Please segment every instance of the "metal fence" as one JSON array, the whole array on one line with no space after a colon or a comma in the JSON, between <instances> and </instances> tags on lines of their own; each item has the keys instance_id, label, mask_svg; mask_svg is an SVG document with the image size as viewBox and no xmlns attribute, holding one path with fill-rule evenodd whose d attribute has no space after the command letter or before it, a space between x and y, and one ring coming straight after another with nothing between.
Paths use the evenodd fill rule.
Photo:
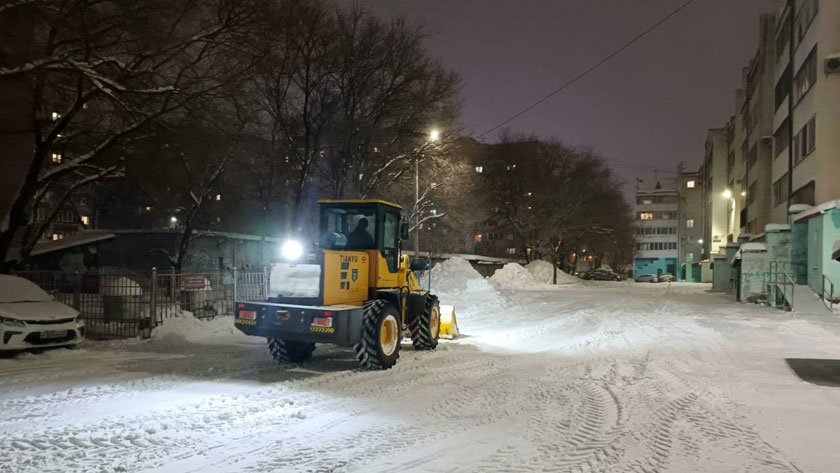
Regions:
<instances>
[{"instance_id":1,"label":"metal fence","mask_svg":"<svg viewBox=\"0 0 840 473\"><path fill-rule=\"evenodd\" d=\"M19 272L14 274L31 280L53 296L56 300L79 310L81 319L85 320L87 336L91 338L117 338L142 336L149 337L153 327L163 324L167 318L191 314L198 318L208 318L232 315L234 301L238 298L261 300L266 298L268 283L267 272L241 272L236 270L221 272L193 272L159 271L154 270L143 272L92 272L28 271Z\"/></svg>"}]
</instances>

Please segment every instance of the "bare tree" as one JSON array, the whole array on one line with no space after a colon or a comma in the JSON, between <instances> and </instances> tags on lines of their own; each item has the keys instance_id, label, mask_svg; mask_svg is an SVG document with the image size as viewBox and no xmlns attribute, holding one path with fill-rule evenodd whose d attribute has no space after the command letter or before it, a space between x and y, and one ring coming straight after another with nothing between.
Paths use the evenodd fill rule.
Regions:
<instances>
[{"instance_id":1,"label":"bare tree","mask_svg":"<svg viewBox=\"0 0 840 473\"><path fill-rule=\"evenodd\" d=\"M301 231L303 216L300 211L307 184L312 178L313 162L324 153L325 136L334 116L337 103L334 84L334 14L322 1L290 0L281 3L272 12L269 22L272 32L266 39L266 54L255 77L259 103L264 114L268 138L272 144L275 160L289 163L296 173L291 208L291 227L293 232Z\"/></svg>"},{"instance_id":2,"label":"bare tree","mask_svg":"<svg viewBox=\"0 0 840 473\"><path fill-rule=\"evenodd\" d=\"M513 135L503 135L503 143L492 147L488 159L488 169L485 173L488 196L499 211L502 221L515 232L522 247L522 255L539 254L549 258L556 265L565 263L568 255L577 248L598 246L602 253L613 252L617 255L632 239L632 218L629 207L621 194L620 185L602 158L590 150L570 148L556 141L543 142L532 138Z\"/></svg>"},{"instance_id":3,"label":"bare tree","mask_svg":"<svg viewBox=\"0 0 840 473\"><path fill-rule=\"evenodd\" d=\"M0 236L0 261L4 261L21 226L31 225L34 212L49 191L71 192L102 179L120 176L123 171L121 147L162 117L172 114L198 98L214 92L247 66L238 62L248 56L237 53L238 35L259 15L254 3L222 0L146 0L125 3L112 0L55 2L43 0L5 5L0 14L11 14L18 8L27 8L27 17L35 19L31 25L32 44L14 66L0 68L0 78L13 78L26 84L29 96L33 149L26 171L6 215L7 224ZM43 225L29 231L24 246L31 247L44 229ZM228 67L218 68L223 56Z\"/></svg>"}]
</instances>

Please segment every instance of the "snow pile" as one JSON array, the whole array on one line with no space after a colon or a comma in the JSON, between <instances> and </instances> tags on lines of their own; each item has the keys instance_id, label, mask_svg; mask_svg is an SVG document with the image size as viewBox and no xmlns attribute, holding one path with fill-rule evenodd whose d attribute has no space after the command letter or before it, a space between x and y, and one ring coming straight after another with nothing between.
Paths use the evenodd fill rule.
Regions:
<instances>
[{"instance_id":1,"label":"snow pile","mask_svg":"<svg viewBox=\"0 0 840 473\"><path fill-rule=\"evenodd\" d=\"M548 284L553 284L554 272L554 267L550 262L542 260L535 260L525 266L525 268L534 278L538 282ZM579 279L558 269L557 272L557 285L577 286L581 286Z\"/></svg>"},{"instance_id":2,"label":"snow pile","mask_svg":"<svg viewBox=\"0 0 840 473\"><path fill-rule=\"evenodd\" d=\"M504 298L463 258L455 257L436 264L432 270L432 292L438 295L441 305L454 305L458 319L467 319L471 316L490 311L497 311L505 302Z\"/></svg>"},{"instance_id":3,"label":"snow pile","mask_svg":"<svg viewBox=\"0 0 840 473\"><path fill-rule=\"evenodd\" d=\"M205 320L196 318L189 312L184 311L180 317L170 318L163 318L163 324L153 329L151 343L160 346L179 346L185 343L201 343L226 342L232 339L248 337L235 328L233 317L217 317Z\"/></svg>"},{"instance_id":4,"label":"snow pile","mask_svg":"<svg viewBox=\"0 0 840 473\"><path fill-rule=\"evenodd\" d=\"M531 273L518 263L509 263L497 270L489 279L494 286L501 289L514 290L546 289L546 284L537 281Z\"/></svg>"}]
</instances>

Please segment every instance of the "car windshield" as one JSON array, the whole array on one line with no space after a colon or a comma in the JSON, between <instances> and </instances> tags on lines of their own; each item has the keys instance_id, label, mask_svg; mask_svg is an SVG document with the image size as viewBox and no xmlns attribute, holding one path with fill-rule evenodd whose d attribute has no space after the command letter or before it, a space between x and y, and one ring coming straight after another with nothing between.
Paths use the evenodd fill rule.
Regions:
<instances>
[{"instance_id":1,"label":"car windshield","mask_svg":"<svg viewBox=\"0 0 840 473\"><path fill-rule=\"evenodd\" d=\"M52 297L35 284L23 278L12 276L0 275L0 303L27 302L34 302L51 301Z\"/></svg>"}]
</instances>

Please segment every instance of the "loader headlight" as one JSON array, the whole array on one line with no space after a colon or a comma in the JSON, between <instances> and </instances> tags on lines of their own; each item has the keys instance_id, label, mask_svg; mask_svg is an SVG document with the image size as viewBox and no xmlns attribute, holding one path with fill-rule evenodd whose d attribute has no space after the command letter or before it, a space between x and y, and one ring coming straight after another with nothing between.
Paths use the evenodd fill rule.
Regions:
<instances>
[{"instance_id":1,"label":"loader headlight","mask_svg":"<svg viewBox=\"0 0 840 473\"><path fill-rule=\"evenodd\" d=\"M293 240L288 240L284 242L281 248L281 256L285 259L292 261L300 259L303 254L303 245L299 241Z\"/></svg>"}]
</instances>

